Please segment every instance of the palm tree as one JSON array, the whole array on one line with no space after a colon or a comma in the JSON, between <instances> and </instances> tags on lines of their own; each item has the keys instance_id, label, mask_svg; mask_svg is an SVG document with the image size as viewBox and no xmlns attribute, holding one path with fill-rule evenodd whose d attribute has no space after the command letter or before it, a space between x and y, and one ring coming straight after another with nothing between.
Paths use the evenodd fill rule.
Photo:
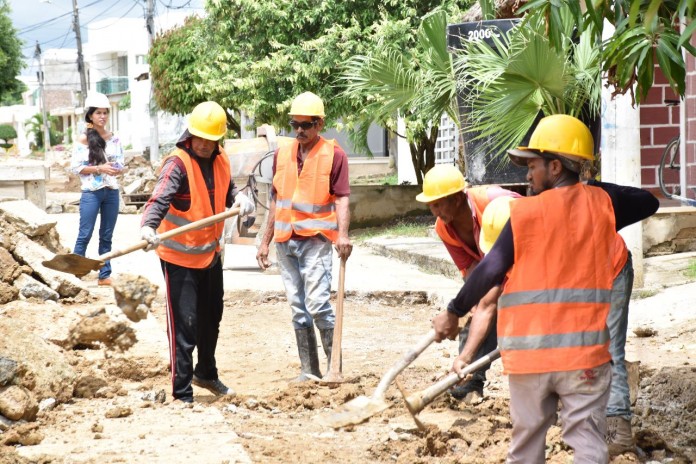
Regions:
<instances>
[{"instance_id":1,"label":"palm tree","mask_svg":"<svg viewBox=\"0 0 696 464\"><path fill-rule=\"evenodd\" d=\"M675 92L683 97L685 88L686 65L683 56L683 49L696 57L696 48L689 43L696 29L696 2L692 0L589 0L582 1L530 0L514 14L537 13L544 17L545 31L554 47L560 49L564 40L564 33L570 26L581 32L591 31L596 45L603 55L602 69L606 76L608 84L614 87L614 95L630 92L635 101L639 103L644 100L653 84L655 57L662 72ZM512 10L500 6L509 6L509 0L479 0L479 5L484 19L492 19L500 12L508 17ZM603 38L605 24L609 24L615 29L609 38ZM686 26L680 32L680 22Z\"/></svg>"},{"instance_id":2,"label":"palm tree","mask_svg":"<svg viewBox=\"0 0 696 464\"><path fill-rule=\"evenodd\" d=\"M388 47L368 55L355 56L346 64L341 79L344 95L364 103L363 110L356 118L356 130L353 138L356 145L369 153L366 141L367 130L371 122L396 133L398 118L405 120L406 134L396 134L409 140L409 146L418 184L422 184L423 175L435 165L435 147L441 115L446 112L457 124L456 88L451 59L447 49L446 40L447 14L442 10L436 10L423 18L419 29L417 47L412 51Z\"/></svg>"},{"instance_id":3,"label":"palm tree","mask_svg":"<svg viewBox=\"0 0 696 464\"><path fill-rule=\"evenodd\" d=\"M25 127L31 134L32 132L38 148L45 148L44 140L43 117L39 112L25 122ZM62 134L58 131L54 129L55 125L57 122L57 117L53 116L48 116L49 124L49 136L51 145L54 145L58 143Z\"/></svg>"},{"instance_id":4,"label":"palm tree","mask_svg":"<svg viewBox=\"0 0 696 464\"><path fill-rule=\"evenodd\" d=\"M467 157L476 157L491 153L503 155L506 149L519 145L534 123L541 111L544 115L559 114L570 114L588 122L599 114L601 98L599 49L593 46L592 31L584 31L577 40L573 40L570 26L562 32L561 48L555 48L545 34L543 15L529 14L519 25L498 37L492 37L493 46L482 40L465 42L464 47L457 55L454 66L466 113L466 127L462 130L475 140L479 140L480 153L468 153ZM502 157L501 162L507 162L507 157ZM561 13L570 14L569 9Z\"/></svg>"}]
</instances>

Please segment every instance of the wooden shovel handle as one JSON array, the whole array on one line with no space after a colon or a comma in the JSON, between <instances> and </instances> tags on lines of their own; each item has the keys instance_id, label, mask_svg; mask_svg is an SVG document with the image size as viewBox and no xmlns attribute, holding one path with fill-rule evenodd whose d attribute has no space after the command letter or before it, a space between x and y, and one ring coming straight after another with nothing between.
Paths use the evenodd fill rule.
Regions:
<instances>
[{"instance_id":1,"label":"wooden shovel handle","mask_svg":"<svg viewBox=\"0 0 696 464\"><path fill-rule=\"evenodd\" d=\"M436 398L460 381L467 375L476 371L480 368L491 363L500 357L500 352L498 348L468 365L462 370L461 375L452 372L434 384L418 392L416 392L405 398L411 412L415 414L419 412L429 404Z\"/></svg>"},{"instance_id":2,"label":"wooden shovel handle","mask_svg":"<svg viewBox=\"0 0 696 464\"><path fill-rule=\"evenodd\" d=\"M178 235L197 229L203 228L239 214L240 208L234 208L229 210L191 223L171 230L158 235L159 240L165 240ZM108 253L99 256L96 260L105 261L128 254L135 251L146 248L149 243L146 239L125 248L114 250Z\"/></svg>"},{"instance_id":3,"label":"wooden shovel handle","mask_svg":"<svg viewBox=\"0 0 696 464\"><path fill-rule=\"evenodd\" d=\"M331 365L329 374L329 378L340 376L342 370L341 361L342 334L343 314L343 307L344 299L346 259L345 257L341 257L340 264L336 308L335 322L331 358Z\"/></svg>"},{"instance_id":4,"label":"wooden shovel handle","mask_svg":"<svg viewBox=\"0 0 696 464\"><path fill-rule=\"evenodd\" d=\"M389 386L400 373L407 367L429 346L434 342L436 334L434 330L430 330L427 334L422 337L414 347L410 350L396 363L389 370L382 378L376 389L373 393L373 398L382 398L384 397Z\"/></svg>"}]
</instances>

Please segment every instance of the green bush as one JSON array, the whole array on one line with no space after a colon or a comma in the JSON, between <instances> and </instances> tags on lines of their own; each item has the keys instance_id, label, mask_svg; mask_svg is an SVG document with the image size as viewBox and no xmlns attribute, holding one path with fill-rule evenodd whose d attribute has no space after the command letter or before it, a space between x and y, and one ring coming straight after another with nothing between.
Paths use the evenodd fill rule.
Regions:
<instances>
[{"instance_id":1,"label":"green bush","mask_svg":"<svg viewBox=\"0 0 696 464\"><path fill-rule=\"evenodd\" d=\"M0 125L0 139L4 140L6 142L10 142L8 141L14 139L17 137L17 133L13 126L9 125Z\"/></svg>"}]
</instances>

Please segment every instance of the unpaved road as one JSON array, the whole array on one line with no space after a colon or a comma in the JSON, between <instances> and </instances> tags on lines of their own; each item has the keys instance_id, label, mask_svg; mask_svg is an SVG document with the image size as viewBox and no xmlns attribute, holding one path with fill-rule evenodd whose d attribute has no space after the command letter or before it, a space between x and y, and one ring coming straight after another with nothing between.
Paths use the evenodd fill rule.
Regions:
<instances>
[{"instance_id":1,"label":"unpaved road","mask_svg":"<svg viewBox=\"0 0 696 464\"><path fill-rule=\"evenodd\" d=\"M414 463L468 462L475 463L503 462L509 439L510 429L505 382L497 364L486 388L489 397L478 405L466 405L442 398L422 414L422 419L433 426L426 432L420 432L400 402L398 390L391 388L388 395L396 405L365 424L336 431L318 424L317 417L359 394L370 394L386 369L428 329L428 319L438 310L420 298L348 298L345 303L344 374L350 381L335 389L316 384L294 385L288 383L300 370L287 305L277 297L260 297L251 293L228 293L218 350L220 376L239 393L232 399L216 399L203 390L195 389L195 407L183 410L170 402L163 304L160 296L154 303L151 317L133 325L139 341L123 354L101 348L65 351L65 356L97 397L76 399L39 415L38 430L44 439L34 446L0 447L0 463L207 463L262 462L343 463L385 462ZM641 356L643 378L636 408L637 433L647 453L640 460L654 459L658 462L690 462L695 458L696 366L694 359L696 318L674 309L673 324L657 328L657 334L647 338L629 337L629 352ZM108 289L91 288L100 299L89 305L44 305L19 301L2 308L2 317L16 318L48 338L56 338L73 322L102 304L115 320L124 321ZM402 377L403 385L411 391L424 387L447 371L456 348L454 342L431 346ZM561 443L557 426L549 433L548 462L567 463L571 452ZM636 315L669 299L671 292L695 291L694 284L670 289L649 299L636 301ZM628 454L613 462L638 462L638 456ZM164 404L154 399L159 391L167 392Z\"/></svg>"},{"instance_id":2,"label":"unpaved road","mask_svg":"<svg viewBox=\"0 0 696 464\"><path fill-rule=\"evenodd\" d=\"M0 435L0 443L15 443L0 449L0 464L19 463L211 463L360 463L371 462L424 463L503 463L510 436L506 381L496 363L486 386L486 400L469 406L443 397L421 414L421 419L432 426L425 432L418 431L393 386L387 393L395 406L364 424L335 431L319 424L316 418L360 394L370 395L385 371L429 329L429 320L441 308L430 305L428 296L436 287L454 294L459 283L445 283L408 265L384 258L364 259L366 251L358 246L346 272L348 293L345 304L344 339L344 375L349 381L336 389L316 384L290 385L300 368L288 309L278 277L259 274L253 267L253 249L236 251L246 254L246 260L231 260L225 275L226 305L218 349L219 376L239 394L233 398L216 399L204 390L194 389L196 404L188 410L171 403L162 287L148 319L131 323L115 304L112 289L97 287L94 273L84 279L95 300L84 304L62 304L18 301L0 307L0 318L10 318L46 340L64 340L73 324L101 308L116 322L132 327L138 340L125 352L113 351L100 344L62 350L60 356L75 369L78 379L72 400L40 413L37 422L16 426ZM640 387L635 407L634 428L643 454L628 454L615 459L614 463L637 462L683 463L696 461L696 294L696 283L666 288L653 297L632 301L626 358L640 362ZM422 389L448 371L456 351L454 341L430 347L401 377L406 390ZM154 257L138 251L114 262L115 273L142 274L161 286L161 275ZM548 436L548 462L570 463L572 452L560 441L560 429L553 426ZM116 247L137 241L137 216L120 216L115 236ZM64 244L71 247L75 231L75 214L62 216L58 226ZM9 345L21 346L27 342L9 332L1 335ZM637 337L633 332L647 334L646 327L655 333L649 337Z\"/></svg>"}]
</instances>

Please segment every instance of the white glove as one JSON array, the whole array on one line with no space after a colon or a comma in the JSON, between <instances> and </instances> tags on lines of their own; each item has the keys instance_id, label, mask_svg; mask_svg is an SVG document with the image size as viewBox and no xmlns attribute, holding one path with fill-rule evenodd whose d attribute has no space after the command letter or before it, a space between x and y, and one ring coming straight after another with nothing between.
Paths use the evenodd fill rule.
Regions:
<instances>
[{"instance_id":1,"label":"white glove","mask_svg":"<svg viewBox=\"0 0 696 464\"><path fill-rule=\"evenodd\" d=\"M234 208L239 208L240 210L239 216L242 217L246 216L255 212L255 205L247 196L240 192L235 196L235 200L232 206Z\"/></svg>"},{"instance_id":2,"label":"white glove","mask_svg":"<svg viewBox=\"0 0 696 464\"><path fill-rule=\"evenodd\" d=\"M160 240L156 232L153 228L148 226L145 226L141 228L140 234L142 239L147 241L148 245L145 249L145 251L150 251L158 247L160 243Z\"/></svg>"}]
</instances>

